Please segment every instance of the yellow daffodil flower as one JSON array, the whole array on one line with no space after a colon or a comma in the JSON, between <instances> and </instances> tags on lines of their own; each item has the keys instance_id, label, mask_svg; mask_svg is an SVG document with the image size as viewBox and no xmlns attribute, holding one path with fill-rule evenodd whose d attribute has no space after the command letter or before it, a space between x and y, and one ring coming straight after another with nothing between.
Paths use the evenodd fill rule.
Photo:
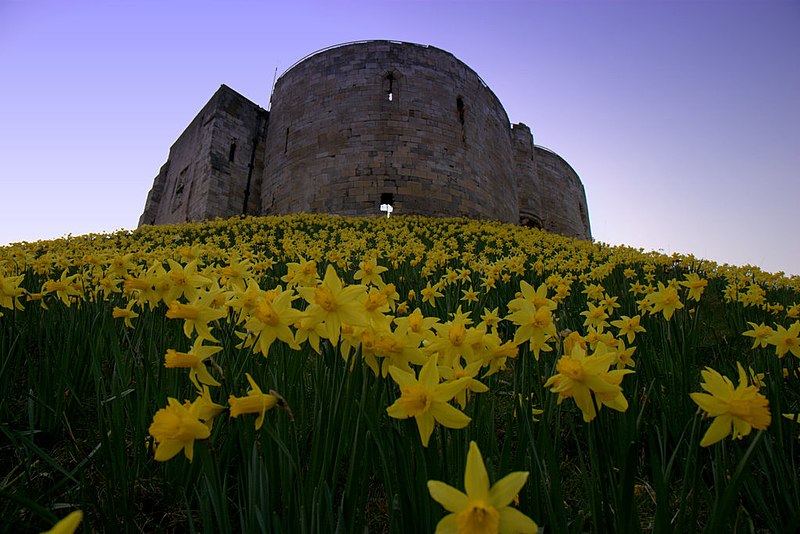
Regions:
<instances>
[{"instance_id":1,"label":"yellow daffodil flower","mask_svg":"<svg viewBox=\"0 0 800 534\"><path fill-rule=\"evenodd\" d=\"M436 534L455 533L535 533L538 529L536 523L528 517L510 506L528 479L528 472L513 472L490 486L488 475L479 448L474 441L469 444L464 481L465 493L442 482L433 480L427 482L427 486L432 498L442 505L450 513L440 520L436 529Z\"/></svg>"},{"instance_id":2,"label":"yellow daffodil flower","mask_svg":"<svg viewBox=\"0 0 800 534\"><path fill-rule=\"evenodd\" d=\"M585 422L590 422L597 416L597 410L604 405L621 412L626 411L628 406L620 385L623 375L634 372L626 369L608 370L616 359L616 353L607 351L601 343L594 355L588 356L582 347L576 344L569 355L561 356L556 365L557 374L551 377L545 382L544 387L550 387L552 392L560 394L557 402L561 403L566 398L573 398L581 411Z\"/></svg>"},{"instance_id":3,"label":"yellow daffodil flower","mask_svg":"<svg viewBox=\"0 0 800 534\"><path fill-rule=\"evenodd\" d=\"M766 341L770 344L775 346L777 356L782 358L789 352L800 359L800 320L791 325L788 330L782 326L778 325L776 330Z\"/></svg>"},{"instance_id":4,"label":"yellow daffodil flower","mask_svg":"<svg viewBox=\"0 0 800 534\"><path fill-rule=\"evenodd\" d=\"M311 325L318 324L324 325L325 337L335 344L337 343L340 335L342 322L354 326L365 326L369 323L364 311L363 301L366 297L366 285L351 285L345 287L332 266L328 264L324 278L318 287L298 287L297 291L309 304L304 313L304 317Z\"/></svg>"},{"instance_id":5,"label":"yellow daffodil flower","mask_svg":"<svg viewBox=\"0 0 800 534\"><path fill-rule=\"evenodd\" d=\"M738 386L734 387L732 381L715 370L707 367L701 373L703 380L701 387L708 393L690 393L692 400L710 417L715 419L701 440L700 445L706 447L720 441L732 433L734 439L740 439L749 434L753 428L766 429L771 421L768 400L758 392L758 387L749 383L747 374L742 365L737 362L739 381Z\"/></svg>"},{"instance_id":6,"label":"yellow daffodil flower","mask_svg":"<svg viewBox=\"0 0 800 534\"><path fill-rule=\"evenodd\" d=\"M630 317L623 315L619 320L611 321L611 325L619 329L618 336L626 336L628 343L632 343L634 341L636 334L646 332L645 328L640 325L641 316L637 315Z\"/></svg>"},{"instance_id":7,"label":"yellow daffodil flower","mask_svg":"<svg viewBox=\"0 0 800 534\"><path fill-rule=\"evenodd\" d=\"M423 446L427 447L436 422L446 427L459 429L468 425L471 419L447 402L454 397L467 386L468 376L451 382L440 384L436 357L434 356L421 368L418 379L412 372L404 371L396 367L390 367L389 372L394 381L400 386L401 396L387 410L388 416L399 419L415 418Z\"/></svg>"},{"instance_id":8,"label":"yellow daffodil flower","mask_svg":"<svg viewBox=\"0 0 800 534\"><path fill-rule=\"evenodd\" d=\"M765 323L756 324L752 322L747 322L751 326L751 330L745 331L742 335L753 338L753 344L751 348L754 349L758 347L766 348L769 343L769 339L775 332L771 327L764 324Z\"/></svg>"},{"instance_id":9,"label":"yellow daffodil flower","mask_svg":"<svg viewBox=\"0 0 800 534\"><path fill-rule=\"evenodd\" d=\"M201 383L212 386L218 386L221 384L211 376L205 365L205 361L215 354L222 350L222 346L213 346L203 345L203 338L197 338L192 347L188 353L180 352L173 349L166 350L164 368L186 368L190 369L189 375L190 379L197 389L202 389Z\"/></svg>"},{"instance_id":10,"label":"yellow daffodil flower","mask_svg":"<svg viewBox=\"0 0 800 534\"><path fill-rule=\"evenodd\" d=\"M245 397L236 397L232 395L229 398L228 403L230 407L230 416L235 418L243 414L258 414L255 423L255 429L258 430L262 427L266 412L278 403L278 398L270 393L265 395L248 372L246 376L251 388Z\"/></svg>"},{"instance_id":11,"label":"yellow daffodil flower","mask_svg":"<svg viewBox=\"0 0 800 534\"><path fill-rule=\"evenodd\" d=\"M198 439L207 439L210 435L210 430L199 418L201 405L188 405L182 404L173 398L168 398L168 406L157 411L149 428L149 434L155 439L156 445L155 461L167 461L183 450L187 459L191 462L193 458L194 441Z\"/></svg>"}]
</instances>

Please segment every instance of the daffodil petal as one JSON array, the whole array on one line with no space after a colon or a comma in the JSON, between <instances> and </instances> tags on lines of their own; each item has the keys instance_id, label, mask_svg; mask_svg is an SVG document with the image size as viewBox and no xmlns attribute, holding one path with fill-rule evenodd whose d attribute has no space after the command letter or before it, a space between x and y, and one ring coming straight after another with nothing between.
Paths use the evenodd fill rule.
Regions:
<instances>
[{"instance_id":1,"label":"daffodil petal","mask_svg":"<svg viewBox=\"0 0 800 534\"><path fill-rule=\"evenodd\" d=\"M519 493L521 489L527 481L529 474L528 472L514 472L507 475L497 482L490 488L489 495L489 502L496 508L500 508L508 505Z\"/></svg>"},{"instance_id":2,"label":"daffodil petal","mask_svg":"<svg viewBox=\"0 0 800 534\"><path fill-rule=\"evenodd\" d=\"M451 513L442 518L437 525L436 529L435 534L458 534L458 527L457 518L456 514Z\"/></svg>"},{"instance_id":3,"label":"daffodil petal","mask_svg":"<svg viewBox=\"0 0 800 534\"><path fill-rule=\"evenodd\" d=\"M423 446L427 448L430 437L434 429L435 423L433 416L429 413L423 413L415 417L418 428Z\"/></svg>"},{"instance_id":4,"label":"daffodil petal","mask_svg":"<svg viewBox=\"0 0 800 534\"><path fill-rule=\"evenodd\" d=\"M463 377L454 381L441 384L434 387L434 401L447 402L466 388L471 380L471 377Z\"/></svg>"},{"instance_id":5,"label":"daffodil petal","mask_svg":"<svg viewBox=\"0 0 800 534\"><path fill-rule=\"evenodd\" d=\"M83 511L77 510L72 512L56 523L51 530L47 531L41 534L73 534L77 529L83 517Z\"/></svg>"},{"instance_id":6,"label":"daffodil petal","mask_svg":"<svg viewBox=\"0 0 800 534\"><path fill-rule=\"evenodd\" d=\"M476 499L487 500L489 496L489 480L481 454L476 443L474 441L470 443L469 451L467 455L467 462L465 474L465 486L466 494L472 499Z\"/></svg>"},{"instance_id":7,"label":"daffodil petal","mask_svg":"<svg viewBox=\"0 0 800 534\"><path fill-rule=\"evenodd\" d=\"M408 413L403 406L399 399L387 408L387 414L391 417L399 419L404 419L409 417Z\"/></svg>"},{"instance_id":8,"label":"daffodil petal","mask_svg":"<svg viewBox=\"0 0 800 534\"><path fill-rule=\"evenodd\" d=\"M394 366L389 366L389 373L394 381L402 388L404 386L410 386L416 384L417 380L413 373L406 371Z\"/></svg>"},{"instance_id":9,"label":"daffodil petal","mask_svg":"<svg viewBox=\"0 0 800 534\"><path fill-rule=\"evenodd\" d=\"M453 406L446 403L438 402L434 402L431 407L430 412L434 419L444 426L450 428L454 428L458 429L463 428L468 425L471 419Z\"/></svg>"},{"instance_id":10,"label":"daffodil petal","mask_svg":"<svg viewBox=\"0 0 800 534\"><path fill-rule=\"evenodd\" d=\"M533 520L526 516L516 509L510 507L506 507L499 510L500 518L500 534L535 534L538 530L538 526Z\"/></svg>"},{"instance_id":11,"label":"daffodil petal","mask_svg":"<svg viewBox=\"0 0 800 534\"><path fill-rule=\"evenodd\" d=\"M419 383L428 389L432 390L439 385L439 376L437 364L437 356L432 356L419 372Z\"/></svg>"},{"instance_id":12,"label":"daffodil petal","mask_svg":"<svg viewBox=\"0 0 800 534\"><path fill-rule=\"evenodd\" d=\"M184 444L182 442L175 440L166 440L158 444L155 454L155 461L166 461L172 458L180 452L184 448Z\"/></svg>"},{"instance_id":13,"label":"daffodil petal","mask_svg":"<svg viewBox=\"0 0 800 534\"><path fill-rule=\"evenodd\" d=\"M462 492L440 481L430 480L427 484L431 497L444 507L448 512L458 512L467 507L469 500L467 496Z\"/></svg>"},{"instance_id":14,"label":"daffodil petal","mask_svg":"<svg viewBox=\"0 0 800 534\"><path fill-rule=\"evenodd\" d=\"M703 393L690 393L690 396L695 403L710 416L714 417L727 411L727 404L724 402L711 395Z\"/></svg>"},{"instance_id":15,"label":"daffodil petal","mask_svg":"<svg viewBox=\"0 0 800 534\"><path fill-rule=\"evenodd\" d=\"M705 447L711 445L720 441L730 434L731 430L731 423L732 417L729 415L721 415L714 420L700 442L700 446Z\"/></svg>"}]
</instances>

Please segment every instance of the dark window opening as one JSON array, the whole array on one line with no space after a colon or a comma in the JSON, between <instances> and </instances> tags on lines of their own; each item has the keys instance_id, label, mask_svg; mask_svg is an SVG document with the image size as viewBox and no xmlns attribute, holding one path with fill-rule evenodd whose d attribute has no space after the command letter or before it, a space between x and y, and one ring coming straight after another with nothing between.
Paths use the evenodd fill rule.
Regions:
<instances>
[{"instance_id":1,"label":"dark window opening","mask_svg":"<svg viewBox=\"0 0 800 534\"><path fill-rule=\"evenodd\" d=\"M456 102L457 112L458 119L461 127L461 139L464 144L466 142L465 127L465 107L463 98L459 95Z\"/></svg>"},{"instance_id":2,"label":"dark window opening","mask_svg":"<svg viewBox=\"0 0 800 534\"><path fill-rule=\"evenodd\" d=\"M285 155L288 151L289 131L289 130L288 126L286 130L285 139L284 153Z\"/></svg>"},{"instance_id":3,"label":"dark window opening","mask_svg":"<svg viewBox=\"0 0 800 534\"><path fill-rule=\"evenodd\" d=\"M542 222L536 217L524 215L520 217L520 225L530 228L542 229Z\"/></svg>"},{"instance_id":4,"label":"dark window opening","mask_svg":"<svg viewBox=\"0 0 800 534\"><path fill-rule=\"evenodd\" d=\"M236 147L236 143L232 142L230 146L229 153L229 162L233 162L235 157Z\"/></svg>"},{"instance_id":5,"label":"dark window opening","mask_svg":"<svg viewBox=\"0 0 800 534\"><path fill-rule=\"evenodd\" d=\"M390 102L394 101L395 97L395 79L393 74L389 72L386 76L384 80L385 81L384 85L387 96L388 101Z\"/></svg>"},{"instance_id":6,"label":"dark window opening","mask_svg":"<svg viewBox=\"0 0 800 534\"><path fill-rule=\"evenodd\" d=\"M380 212L386 212L387 219L393 211L393 193L382 193L380 199Z\"/></svg>"}]
</instances>

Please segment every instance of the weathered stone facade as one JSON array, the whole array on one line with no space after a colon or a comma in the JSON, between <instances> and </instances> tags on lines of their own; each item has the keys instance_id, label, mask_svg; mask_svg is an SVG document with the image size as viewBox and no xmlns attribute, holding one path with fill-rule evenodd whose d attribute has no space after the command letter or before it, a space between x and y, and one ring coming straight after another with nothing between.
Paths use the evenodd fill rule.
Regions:
<instances>
[{"instance_id":1,"label":"weathered stone facade","mask_svg":"<svg viewBox=\"0 0 800 534\"><path fill-rule=\"evenodd\" d=\"M260 183L264 167L264 143L266 136L267 112L229 88L223 85L194 119L170 149L169 159L162 167L149 194L139 224L163 224L230 216L238 214L260 212Z\"/></svg>"},{"instance_id":2,"label":"weathered stone facade","mask_svg":"<svg viewBox=\"0 0 800 534\"><path fill-rule=\"evenodd\" d=\"M395 214L418 214L436 216L463 216L526 224L584 239L591 239L584 189L575 171L558 155L535 145L529 128L523 124L511 125L499 100L474 71L449 53L435 47L390 41L369 41L336 46L313 54L292 66L276 81L269 113L223 85L170 149L170 154L150 192L140 224L158 224L246 214L281 214L305 212L380 216L379 205L391 203Z\"/></svg>"}]
</instances>

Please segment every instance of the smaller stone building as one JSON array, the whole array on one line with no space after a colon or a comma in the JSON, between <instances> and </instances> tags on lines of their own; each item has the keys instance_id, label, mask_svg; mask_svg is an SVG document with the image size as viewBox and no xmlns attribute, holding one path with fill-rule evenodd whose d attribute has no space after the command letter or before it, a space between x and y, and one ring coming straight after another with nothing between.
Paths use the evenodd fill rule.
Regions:
<instances>
[{"instance_id":1,"label":"smaller stone building","mask_svg":"<svg viewBox=\"0 0 800 534\"><path fill-rule=\"evenodd\" d=\"M291 67L276 82L268 112L223 84L170 149L169 158L156 177L139 224L160 224L248 214L328 213L359 216L381 216L380 205L391 204L395 214L472 217L528 225L583 239L591 238L585 194L579 177L566 161L552 151L535 145L530 129L522 123L511 125L500 101L474 71L448 52L430 46L392 41L366 41L340 45L311 54Z\"/></svg>"}]
</instances>

